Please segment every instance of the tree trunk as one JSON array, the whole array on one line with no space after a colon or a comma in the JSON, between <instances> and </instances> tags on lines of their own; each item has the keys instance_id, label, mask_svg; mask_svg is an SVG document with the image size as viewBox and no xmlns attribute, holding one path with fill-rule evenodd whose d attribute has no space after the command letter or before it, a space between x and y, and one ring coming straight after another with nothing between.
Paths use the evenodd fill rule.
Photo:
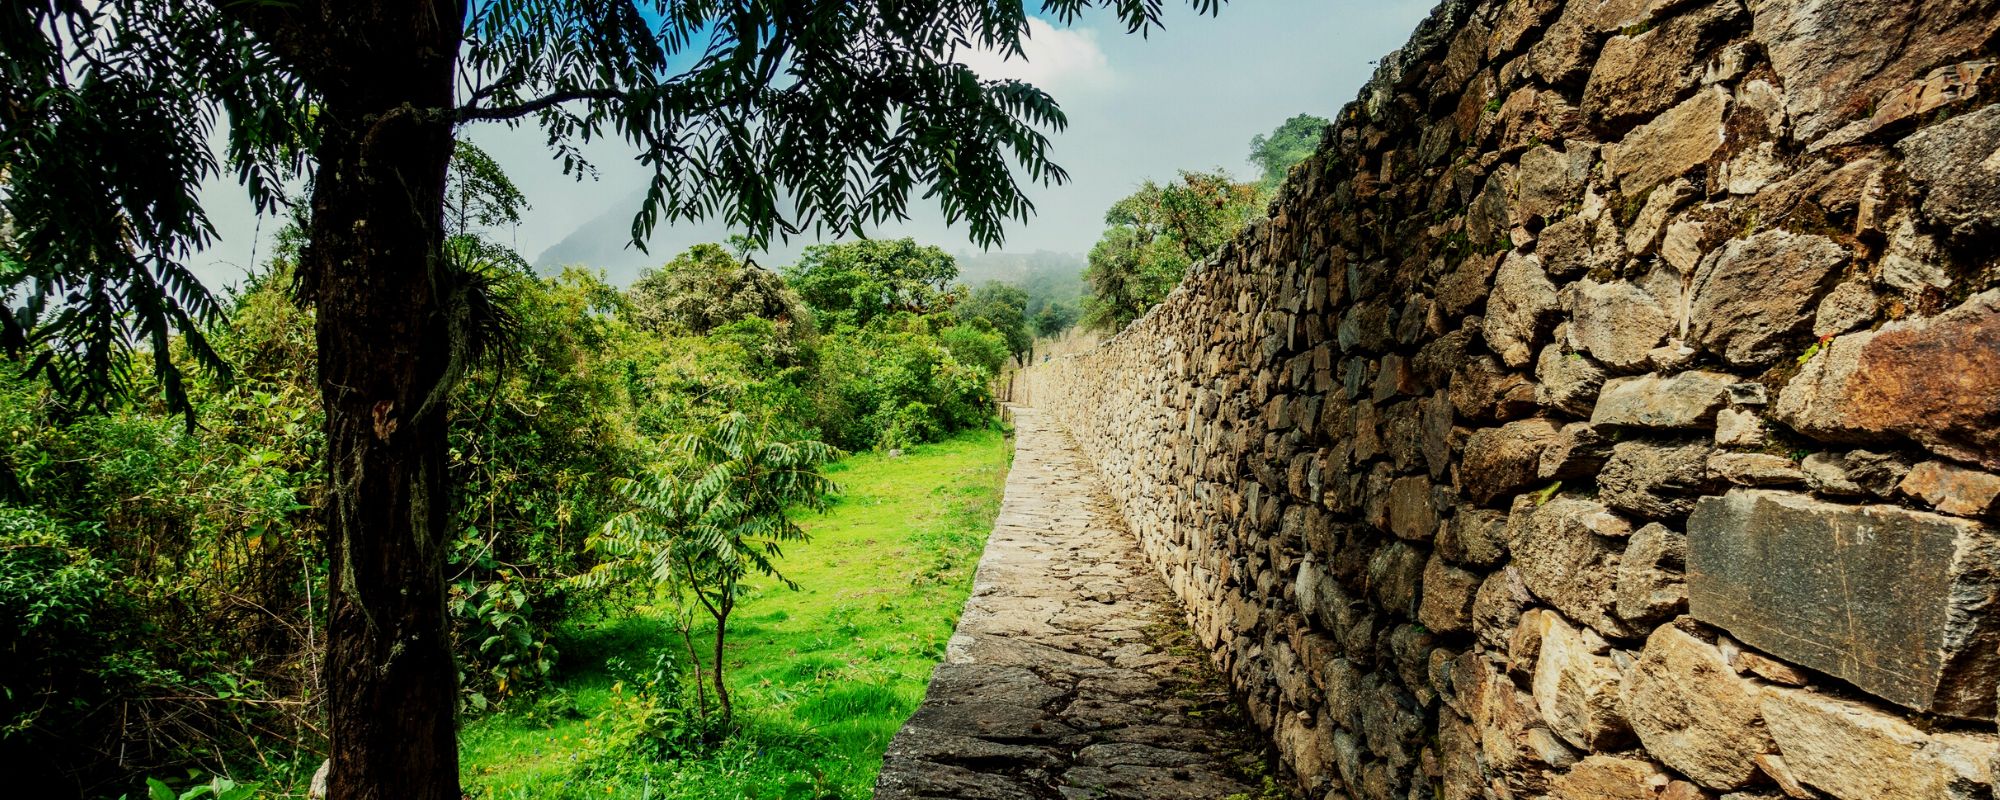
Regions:
<instances>
[{"instance_id":1,"label":"tree trunk","mask_svg":"<svg viewBox=\"0 0 2000 800\"><path fill-rule=\"evenodd\" d=\"M446 405L442 400L450 371L451 274L442 257L442 208L453 133L448 114L464 7L458 2L355 1L327 4L321 31L328 63L313 81L323 97L310 235L301 283L316 306L316 333L330 482L325 514L330 569L327 675L331 759L330 800L460 800L456 732L457 675L448 640L442 566L448 528Z\"/></svg>"},{"instance_id":2,"label":"tree trunk","mask_svg":"<svg viewBox=\"0 0 2000 800\"><path fill-rule=\"evenodd\" d=\"M725 597L721 602L720 611L716 616L716 629L714 639L713 667L711 673L721 715L722 727L726 734L733 721L733 707L725 681L724 659L728 617L732 609L733 601Z\"/></svg>"}]
</instances>

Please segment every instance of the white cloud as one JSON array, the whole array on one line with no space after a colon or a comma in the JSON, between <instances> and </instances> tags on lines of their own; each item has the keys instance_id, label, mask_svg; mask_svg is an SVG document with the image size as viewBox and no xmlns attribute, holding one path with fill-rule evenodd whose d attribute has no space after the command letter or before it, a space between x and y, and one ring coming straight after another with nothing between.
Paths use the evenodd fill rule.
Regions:
<instances>
[{"instance_id":1,"label":"white cloud","mask_svg":"<svg viewBox=\"0 0 2000 800\"><path fill-rule=\"evenodd\" d=\"M1066 92L1103 90L1114 86L1116 77L1094 31L1085 29L1059 29L1042 19L1030 16L1020 55L1006 57L996 50L978 50L959 53L957 59L986 79L1022 79L1060 98Z\"/></svg>"}]
</instances>

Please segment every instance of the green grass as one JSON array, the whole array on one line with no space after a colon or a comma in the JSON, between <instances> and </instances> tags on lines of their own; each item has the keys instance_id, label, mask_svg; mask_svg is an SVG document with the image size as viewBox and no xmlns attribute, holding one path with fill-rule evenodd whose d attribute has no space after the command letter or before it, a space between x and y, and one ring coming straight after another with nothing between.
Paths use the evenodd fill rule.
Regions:
<instances>
[{"instance_id":1,"label":"green grass","mask_svg":"<svg viewBox=\"0 0 2000 800\"><path fill-rule=\"evenodd\" d=\"M828 468L844 495L828 513L800 519L813 541L788 549L779 569L803 588L795 592L763 579L732 617L726 664L741 730L709 754L658 762L607 749L625 691L609 661L650 664L653 651L681 647L661 609L648 607L581 627L565 640L562 677L540 699L469 723L460 738L467 793L476 798L807 798L869 798L888 741L922 699L931 669L942 657L999 503L1011 451L999 431L984 430L908 450L899 459L871 453L853 456Z\"/></svg>"}]
</instances>

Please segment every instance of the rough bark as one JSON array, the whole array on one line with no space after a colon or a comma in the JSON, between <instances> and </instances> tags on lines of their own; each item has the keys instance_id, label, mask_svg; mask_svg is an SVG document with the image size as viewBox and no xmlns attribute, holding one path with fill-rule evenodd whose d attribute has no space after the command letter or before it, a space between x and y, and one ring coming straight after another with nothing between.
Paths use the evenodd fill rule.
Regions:
<instances>
[{"instance_id":1,"label":"rough bark","mask_svg":"<svg viewBox=\"0 0 2000 800\"><path fill-rule=\"evenodd\" d=\"M449 647L442 570L449 502L444 393L451 369L447 314L452 282L442 254L442 207L453 134L447 115L464 8L457 2L394 3L385 1L326 4L318 34L328 61L314 77L323 98L310 238L301 285L314 302L331 495L323 510L332 561L327 675L331 761L329 796L334 800L456 800L460 797L455 723L456 671Z\"/></svg>"}]
</instances>

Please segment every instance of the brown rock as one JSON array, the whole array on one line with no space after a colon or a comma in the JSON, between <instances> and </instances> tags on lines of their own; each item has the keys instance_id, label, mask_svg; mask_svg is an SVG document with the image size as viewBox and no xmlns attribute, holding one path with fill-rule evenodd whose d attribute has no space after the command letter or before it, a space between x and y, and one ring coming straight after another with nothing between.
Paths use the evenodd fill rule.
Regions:
<instances>
[{"instance_id":1,"label":"brown rock","mask_svg":"<svg viewBox=\"0 0 2000 800\"><path fill-rule=\"evenodd\" d=\"M1480 568L1491 568L1505 558L1507 553L1507 514L1494 510L1461 505L1445 525L1438 541L1438 550L1447 560Z\"/></svg>"},{"instance_id":2,"label":"brown rock","mask_svg":"<svg viewBox=\"0 0 2000 800\"><path fill-rule=\"evenodd\" d=\"M2000 28L2000 18L1990 0L1937 0L1914 3L1883 3L1872 0L1782 0L1754 5L1754 37L1762 45L1785 88L1797 141L1809 143L1867 113L1875 101L1934 66L1953 62L1981 48Z\"/></svg>"},{"instance_id":3,"label":"brown rock","mask_svg":"<svg viewBox=\"0 0 2000 800\"><path fill-rule=\"evenodd\" d=\"M1991 717L2000 667L2000 579L1991 567L2000 556L2000 535L1974 522L1887 506L1851 506L1821 502L1801 495L1765 490L1732 490L1725 496L1704 498L1689 519L1689 589L1692 615L1775 657L1845 679L1864 691L1917 710L1966 717Z\"/></svg>"},{"instance_id":4,"label":"brown rock","mask_svg":"<svg viewBox=\"0 0 2000 800\"><path fill-rule=\"evenodd\" d=\"M1544 613L1535 620L1542 627L1532 687L1534 697L1544 722L1569 744L1587 751L1613 750L1631 741L1632 734L1619 709L1622 675L1610 657L1605 642L1593 632L1576 630L1558 615Z\"/></svg>"},{"instance_id":5,"label":"brown rock","mask_svg":"<svg viewBox=\"0 0 2000 800\"><path fill-rule=\"evenodd\" d=\"M1898 487L1899 492L1922 500L1943 513L1973 517L1990 516L2000 509L2000 476L1965 468L1943 462L1929 461L1913 467Z\"/></svg>"},{"instance_id":6,"label":"brown rock","mask_svg":"<svg viewBox=\"0 0 2000 800\"><path fill-rule=\"evenodd\" d=\"M1483 580L1475 596L1473 609L1474 627L1481 645L1492 650L1505 651L1523 613L1524 607L1534 599L1523 585L1517 569L1507 567L1490 574Z\"/></svg>"},{"instance_id":7,"label":"brown rock","mask_svg":"<svg viewBox=\"0 0 2000 800\"><path fill-rule=\"evenodd\" d=\"M1762 690L1762 712L1790 773L1801 783L1844 800L1967 800L1990 797L1990 762L1997 749L1993 736L1950 735L1933 737L1891 715L1865 705L1797 689L1767 687Z\"/></svg>"},{"instance_id":8,"label":"brown rock","mask_svg":"<svg viewBox=\"0 0 2000 800\"><path fill-rule=\"evenodd\" d=\"M1388 498L1390 526L1391 531L1404 540L1428 542L1435 536L1440 517L1433 501L1431 483L1423 476L1407 476L1396 479L1391 485Z\"/></svg>"},{"instance_id":9,"label":"brown rock","mask_svg":"<svg viewBox=\"0 0 2000 800\"><path fill-rule=\"evenodd\" d=\"M1864 326L1875 318L1880 306L1880 296L1864 282L1850 281L1837 285L1821 302L1815 314L1812 331L1813 336L1818 337L1837 335Z\"/></svg>"},{"instance_id":10,"label":"brown rock","mask_svg":"<svg viewBox=\"0 0 2000 800\"><path fill-rule=\"evenodd\" d=\"M1536 479L1536 470L1542 450L1557 438L1557 429L1547 420L1538 418L1511 422L1498 428L1483 428L1473 432L1467 441L1460 468L1462 487L1468 500L1479 505L1490 505L1532 484Z\"/></svg>"},{"instance_id":11,"label":"brown rock","mask_svg":"<svg viewBox=\"0 0 2000 800\"><path fill-rule=\"evenodd\" d=\"M1418 619L1426 628L1441 634L1459 633L1471 630L1471 612L1480 580L1479 576L1465 570L1450 566L1441 558L1433 556L1425 569Z\"/></svg>"},{"instance_id":12,"label":"brown rock","mask_svg":"<svg viewBox=\"0 0 2000 800\"><path fill-rule=\"evenodd\" d=\"M1624 686L1623 702L1627 719L1648 753L1701 785L1716 789L1736 789L1749 784L1757 773L1752 758L1775 747L1762 719L1756 687L1731 671L1719 652L1712 646L1673 626L1663 626L1653 631Z\"/></svg>"},{"instance_id":13,"label":"brown rock","mask_svg":"<svg viewBox=\"0 0 2000 800\"><path fill-rule=\"evenodd\" d=\"M1589 171L1597 155L1596 146L1581 142L1571 142L1561 150L1545 145L1532 148L1522 155L1517 173L1514 199L1511 205L1514 224L1525 224L1536 219L1549 218L1579 199Z\"/></svg>"},{"instance_id":14,"label":"brown rock","mask_svg":"<svg viewBox=\"0 0 2000 800\"><path fill-rule=\"evenodd\" d=\"M1646 761L1599 754L1584 758L1567 772L1552 781L1549 797L1555 800L1660 800L1662 790L1670 780L1653 764Z\"/></svg>"},{"instance_id":15,"label":"brown rock","mask_svg":"<svg viewBox=\"0 0 2000 800\"><path fill-rule=\"evenodd\" d=\"M1537 409L1535 386L1517 373L1508 372L1491 356L1479 356L1467 360L1452 373L1448 393L1452 406L1467 419L1478 422L1515 419L1533 414Z\"/></svg>"},{"instance_id":16,"label":"brown rock","mask_svg":"<svg viewBox=\"0 0 2000 800\"><path fill-rule=\"evenodd\" d=\"M1555 441L1542 451L1537 470L1538 477L1544 479L1564 480L1593 477L1610 455L1611 448L1605 437L1588 423L1571 423L1561 428Z\"/></svg>"},{"instance_id":17,"label":"brown rock","mask_svg":"<svg viewBox=\"0 0 2000 800\"><path fill-rule=\"evenodd\" d=\"M2000 289L1974 295L1962 305L1937 317L1891 322L1878 330L1838 336L1796 375L1778 396L1777 418L1803 433L1832 441L1882 440L1904 435L1942 455L2000 470Z\"/></svg>"},{"instance_id":18,"label":"brown rock","mask_svg":"<svg viewBox=\"0 0 2000 800\"><path fill-rule=\"evenodd\" d=\"M1619 562L1616 589L1616 611L1623 619L1639 625L1656 623L1686 608L1687 594L1684 571L1687 548L1687 537L1658 523L1649 523L1632 534Z\"/></svg>"},{"instance_id":19,"label":"brown rock","mask_svg":"<svg viewBox=\"0 0 2000 800\"><path fill-rule=\"evenodd\" d=\"M1694 276L1689 314L1689 343L1716 354L1731 365L1743 367L1765 366L1776 361L1791 343L1790 339L1809 330L1814 304L1849 258L1846 249L1826 238L1774 229L1730 242L1703 261Z\"/></svg>"},{"instance_id":20,"label":"brown rock","mask_svg":"<svg viewBox=\"0 0 2000 800\"><path fill-rule=\"evenodd\" d=\"M1510 518L1510 546L1516 568L1528 590L1569 617L1610 636L1625 636L1631 632L1614 614L1620 548L1615 540L1630 535L1630 524L1595 501L1560 495L1538 506L1525 496L1516 502Z\"/></svg>"},{"instance_id":21,"label":"brown rock","mask_svg":"<svg viewBox=\"0 0 2000 800\"><path fill-rule=\"evenodd\" d=\"M1703 371L1690 371L1666 377L1655 375L1612 379L1605 384L1591 413L1591 425L1662 429L1707 427L1712 424L1718 411L1727 404L1730 386L1736 383L1735 377L1722 373Z\"/></svg>"},{"instance_id":22,"label":"brown rock","mask_svg":"<svg viewBox=\"0 0 2000 800\"><path fill-rule=\"evenodd\" d=\"M1713 157L1723 144L1722 123L1731 98L1725 89L1712 88L1704 90L1629 133L1620 143L1606 148L1605 158L1609 173L1625 195L1636 195L1680 175Z\"/></svg>"}]
</instances>

